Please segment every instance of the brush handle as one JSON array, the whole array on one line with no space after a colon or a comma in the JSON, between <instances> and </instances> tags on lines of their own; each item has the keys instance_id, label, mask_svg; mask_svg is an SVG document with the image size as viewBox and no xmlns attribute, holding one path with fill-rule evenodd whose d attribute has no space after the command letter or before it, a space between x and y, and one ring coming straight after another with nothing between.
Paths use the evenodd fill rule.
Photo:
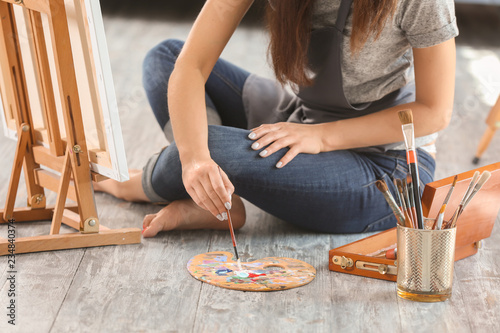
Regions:
<instances>
[{"instance_id":1,"label":"brush handle","mask_svg":"<svg viewBox=\"0 0 500 333\"><path fill-rule=\"evenodd\" d=\"M239 256L238 254L236 242L234 232L230 211L226 208L226 212L228 217L228 223L231 236L235 254L237 260L239 260Z\"/></svg>"},{"instance_id":2,"label":"brush handle","mask_svg":"<svg viewBox=\"0 0 500 333\"><path fill-rule=\"evenodd\" d=\"M403 226L405 225L405 218L396 203L393 197L390 193L391 192L387 191L383 193L386 200L392 210L400 225Z\"/></svg>"},{"instance_id":3,"label":"brush handle","mask_svg":"<svg viewBox=\"0 0 500 333\"><path fill-rule=\"evenodd\" d=\"M435 228L437 230L441 230L444 218L444 212L443 212L441 213L440 213L436 221L437 224Z\"/></svg>"},{"instance_id":4,"label":"brush handle","mask_svg":"<svg viewBox=\"0 0 500 333\"><path fill-rule=\"evenodd\" d=\"M419 176L415 151L409 151L408 154L409 156L413 155L412 158L408 158L410 172L412 179L412 184L413 194L415 206L417 221L417 225L418 229L424 229L422 206L420 197L419 186Z\"/></svg>"},{"instance_id":5,"label":"brush handle","mask_svg":"<svg viewBox=\"0 0 500 333\"><path fill-rule=\"evenodd\" d=\"M414 217L412 208L411 199L409 188L407 183L403 181L404 185L403 191L404 191L403 195L405 203L405 209L407 214L409 218L409 223L411 226L411 228L415 228Z\"/></svg>"}]
</instances>

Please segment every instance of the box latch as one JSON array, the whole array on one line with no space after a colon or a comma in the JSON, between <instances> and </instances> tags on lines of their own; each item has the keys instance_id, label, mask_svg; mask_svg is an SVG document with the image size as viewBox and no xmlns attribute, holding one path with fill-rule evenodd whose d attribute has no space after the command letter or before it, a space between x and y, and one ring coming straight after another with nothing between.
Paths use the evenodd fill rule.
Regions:
<instances>
[{"instance_id":1,"label":"box latch","mask_svg":"<svg viewBox=\"0 0 500 333\"><path fill-rule=\"evenodd\" d=\"M348 267L353 267L354 264L352 259L344 256L333 256L332 261L334 264L339 265L342 269L346 269Z\"/></svg>"},{"instance_id":2,"label":"box latch","mask_svg":"<svg viewBox=\"0 0 500 333\"><path fill-rule=\"evenodd\" d=\"M360 261L356 261L356 268L364 270L374 271L379 273L383 275L389 274L390 275L397 275L397 267L395 266L385 264L381 264L369 262Z\"/></svg>"}]
</instances>

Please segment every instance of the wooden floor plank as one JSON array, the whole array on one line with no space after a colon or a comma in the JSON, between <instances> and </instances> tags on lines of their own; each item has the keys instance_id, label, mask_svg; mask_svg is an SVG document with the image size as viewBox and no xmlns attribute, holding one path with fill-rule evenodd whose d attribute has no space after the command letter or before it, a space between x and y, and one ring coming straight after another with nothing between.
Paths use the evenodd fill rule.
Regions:
<instances>
[{"instance_id":1,"label":"wooden floor plank","mask_svg":"<svg viewBox=\"0 0 500 333\"><path fill-rule=\"evenodd\" d=\"M292 227L269 215L256 211L249 205L252 214L248 225L236 233L239 252L244 262L269 256L288 257L305 261L317 269L317 276L310 284L297 288L280 292L246 292L223 289L210 285L203 285L194 332L235 331L319 331L328 330L332 328L329 322L325 320L322 314L334 305L329 301L330 289L330 277L325 260L330 244L330 236L311 233ZM229 232L217 232L212 240L211 251L223 250L230 251L232 246ZM202 283L193 279L192 284L198 284ZM242 317L246 320L234 320ZM201 318L210 318L209 322Z\"/></svg>"},{"instance_id":2,"label":"wooden floor plank","mask_svg":"<svg viewBox=\"0 0 500 333\"><path fill-rule=\"evenodd\" d=\"M0 332L49 332L53 322L56 317L70 287L84 253L82 249L58 251L30 254L21 254L16 256L15 291L15 297L9 297L8 292L11 284L6 280L11 274L7 272L7 257L0 258L2 272L0 276L1 285L0 292L0 302L3 310L0 328ZM16 326L10 325L7 321L7 307L11 299L15 299L16 309ZM35 225L31 229L36 229Z\"/></svg>"},{"instance_id":3,"label":"wooden floor plank","mask_svg":"<svg viewBox=\"0 0 500 333\"><path fill-rule=\"evenodd\" d=\"M157 330L166 331L185 331L191 328L196 313L197 303L200 286L193 286L184 282L189 278L185 265L187 257L207 251L210 239L205 231L196 232L179 232L165 233L153 239L144 239L140 245L113 246L101 247L87 249L78 271L74 277L72 285L51 331L56 332L78 331L84 327L85 331L104 332L151 331ZM101 218L105 220L113 214L115 223L136 227L142 223L142 216L157 211L160 207L127 203L101 195L101 200L114 202L114 206L121 209L104 209L100 211ZM80 314L74 317L75 312Z\"/></svg>"}]
</instances>

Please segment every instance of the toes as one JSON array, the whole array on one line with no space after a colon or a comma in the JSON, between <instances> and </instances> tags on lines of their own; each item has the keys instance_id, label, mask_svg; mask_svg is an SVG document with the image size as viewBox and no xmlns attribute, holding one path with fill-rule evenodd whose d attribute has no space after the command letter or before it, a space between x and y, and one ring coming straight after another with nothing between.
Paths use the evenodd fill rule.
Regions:
<instances>
[{"instance_id":1,"label":"toes","mask_svg":"<svg viewBox=\"0 0 500 333\"><path fill-rule=\"evenodd\" d=\"M150 222L143 230L143 237L147 238L156 236L163 228L163 224L159 218L155 215L154 215Z\"/></svg>"},{"instance_id":2,"label":"toes","mask_svg":"<svg viewBox=\"0 0 500 333\"><path fill-rule=\"evenodd\" d=\"M155 217L156 217L156 214L148 214L150 215L146 215L143 220L143 230L147 228Z\"/></svg>"}]
</instances>

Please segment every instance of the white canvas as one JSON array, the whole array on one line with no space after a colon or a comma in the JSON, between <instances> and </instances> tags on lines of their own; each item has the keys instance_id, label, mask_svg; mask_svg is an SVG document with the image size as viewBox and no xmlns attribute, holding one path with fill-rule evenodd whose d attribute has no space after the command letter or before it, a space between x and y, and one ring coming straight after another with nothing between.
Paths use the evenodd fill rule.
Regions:
<instances>
[{"instance_id":1,"label":"white canvas","mask_svg":"<svg viewBox=\"0 0 500 333\"><path fill-rule=\"evenodd\" d=\"M111 70L99 0L64 0L68 21L76 77L88 150L93 152L92 156L100 156L91 160L91 169L95 172L110 178L120 181L128 180L128 171L115 92ZM26 29L27 11L18 6L14 6L17 30L19 34L23 65L27 82L30 107L34 126L38 133L37 137L43 145L48 146L46 131L46 122L43 115L41 104L37 73L34 66L35 61L34 54L32 50L33 42ZM42 14L42 20L46 42L57 113L61 137L65 139L65 131L62 108L55 66L53 50L49 47L52 43L47 15ZM5 134L12 139L16 139L16 130L6 114L2 102L2 121Z\"/></svg>"}]
</instances>

